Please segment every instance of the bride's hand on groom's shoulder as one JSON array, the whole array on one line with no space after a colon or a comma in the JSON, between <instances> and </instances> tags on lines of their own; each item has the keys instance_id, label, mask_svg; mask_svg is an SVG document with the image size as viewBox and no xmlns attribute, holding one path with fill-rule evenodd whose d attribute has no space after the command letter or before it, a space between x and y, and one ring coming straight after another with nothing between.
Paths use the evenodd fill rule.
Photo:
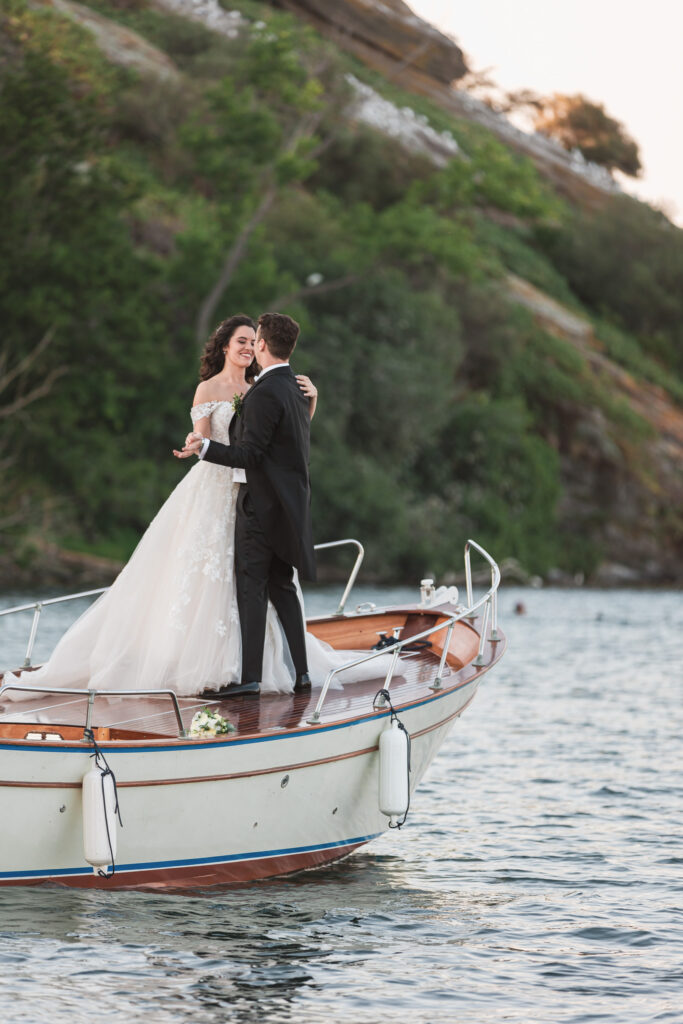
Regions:
<instances>
[{"instance_id":1,"label":"bride's hand on groom's shoulder","mask_svg":"<svg viewBox=\"0 0 683 1024\"><path fill-rule=\"evenodd\" d=\"M317 406L318 392L315 386L307 375L297 374L296 377L297 382L303 394L309 400L309 415L312 420Z\"/></svg>"},{"instance_id":2,"label":"bride's hand on groom's shoulder","mask_svg":"<svg viewBox=\"0 0 683 1024\"><path fill-rule=\"evenodd\" d=\"M307 375L297 374L296 379L304 395L309 398L316 398L318 394L317 388L315 386Z\"/></svg>"}]
</instances>

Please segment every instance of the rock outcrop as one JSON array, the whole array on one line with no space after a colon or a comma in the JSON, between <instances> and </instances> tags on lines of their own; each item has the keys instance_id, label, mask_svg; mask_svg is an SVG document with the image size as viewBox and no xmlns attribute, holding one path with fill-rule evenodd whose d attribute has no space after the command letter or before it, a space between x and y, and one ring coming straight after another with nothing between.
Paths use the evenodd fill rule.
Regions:
<instances>
[{"instance_id":1,"label":"rock outcrop","mask_svg":"<svg viewBox=\"0 0 683 1024\"><path fill-rule=\"evenodd\" d=\"M222 6L218 0L153 0L153 5L159 8L181 16L204 25L204 26L229 38L237 38L244 21L239 11L231 11Z\"/></svg>"},{"instance_id":2,"label":"rock outcrop","mask_svg":"<svg viewBox=\"0 0 683 1024\"><path fill-rule=\"evenodd\" d=\"M97 13L90 8L70 0L42 0L39 4L34 1L33 7L51 7L61 14L76 22L92 33L98 46L112 63L129 67L141 73L169 79L176 78L178 74L177 68L169 57L138 34Z\"/></svg>"},{"instance_id":3,"label":"rock outcrop","mask_svg":"<svg viewBox=\"0 0 683 1024\"><path fill-rule=\"evenodd\" d=\"M459 46L415 14L400 0L271 0L276 5L309 19L321 32L406 89L428 96L455 116L482 124L508 146L529 157L561 193L585 207L598 205L620 188L605 169L585 161L579 153L569 154L558 143L538 134L525 133L475 98L453 86L468 70ZM89 29L110 60L162 78L175 78L178 72L170 58L134 32L72 0L32 0L38 6L50 6ZM364 84L358 83L358 102L351 115L427 154L438 167L459 154L457 143L445 133L438 133L410 109L399 109ZM238 11L227 10L216 0L151 0L152 6L186 17L230 38L236 38L246 24Z\"/></svg>"},{"instance_id":4,"label":"rock outcrop","mask_svg":"<svg viewBox=\"0 0 683 1024\"><path fill-rule=\"evenodd\" d=\"M465 75L468 69L462 52L455 42L418 16L401 0L273 0L273 4L306 18L343 48L349 50L371 64L382 61L398 67L405 66L446 86Z\"/></svg>"},{"instance_id":5,"label":"rock outcrop","mask_svg":"<svg viewBox=\"0 0 683 1024\"><path fill-rule=\"evenodd\" d=\"M365 83L361 82L352 75L348 75L347 80L356 94L356 100L349 108L348 115L351 119L365 123L400 142L405 149L423 154L438 167L446 166L452 158L463 155L459 145L450 132L437 132L429 124L427 118L414 112L411 108L400 108L384 98L375 90Z\"/></svg>"},{"instance_id":6,"label":"rock outcrop","mask_svg":"<svg viewBox=\"0 0 683 1024\"><path fill-rule=\"evenodd\" d=\"M584 208L599 207L612 195L621 191L620 187L604 167L587 161L579 151L569 152L554 140L540 134L524 132L511 123L505 116L492 110L484 103L462 90L452 88L447 90L435 83L429 90L431 97L454 115L481 124L508 146L532 160L543 176L550 180L557 191Z\"/></svg>"},{"instance_id":7,"label":"rock outcrop","mask_svg":"<svg viewBox=\"0 0 683 1024\"><path fill-rule=\"evenodd\" d=\"M590 208L602 205L611 194L620 191L619 186L605 169L584 160L580 153L570 153L554 141L536 133L532 134L521 131L506 118L456 85L468 70L462 52L455 42L414 14L402 0L271 0L272 4L304 17L342 48L350 50L367 64L407 90L426 95L453 115L480 124L518 152L530 158L560 193L582 206ZM195 3L199 0L174 0L179 4Z\"/></svg>"}]
</instances>

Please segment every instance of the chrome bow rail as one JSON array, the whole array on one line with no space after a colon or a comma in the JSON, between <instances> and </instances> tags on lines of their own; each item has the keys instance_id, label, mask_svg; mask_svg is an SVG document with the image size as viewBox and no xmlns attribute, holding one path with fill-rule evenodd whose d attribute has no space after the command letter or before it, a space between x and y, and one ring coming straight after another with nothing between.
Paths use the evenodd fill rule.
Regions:
<instances>
[{"instance_id":1,"label":"chrome bow rail","mask_svg":"<svg viewBox=\"0 0 683 1024\"><path fill-rule=\"evenodd\" d=\"M390 647L374 651L339 666L328 673L315 708L307 724L319 725L321 712L332 680L337 674L391 653L392 661L384 681L384 690L390 687L399 657L405 646L446 630L446 635L436 676L430 688L435 691L442 689L442 678L454 625L463 619L474 620L479 609L484 608L478 651L472 664L481 666L484 662L483 652L486 642L495 643L501 639L497 629L497 593L500 582L500 571L496 563L484 548L471 539L466 542L464 553L467 607L458 606L455 612L445 617L437 624L417 634L398 641ZM168 696L172 702L180 737L185 735L177 694L172 690L147 690L143 689L113 690L74 689L36 686L8 683L0 687L0 694L12 690L68 695L88 696L85 728L91 728L94 703L98 696L116 697L125 696ZM29 668L42 608L50 605L105 593L107 587L67 596L49 599L0 611L0 616L33 610L34 613L24 667ZM489 563L491 576L490 586L484 595L475 602L473 597L471 559L471 548L476 551ZM317 545L317 550L350 544L358 548L358 554L343 593L336 614L341 616L364 556L364 549L358 541L351 538ZM490 619L491 629L487 636Z\"/></svg>"},{"instance_id":2,"label":"chrome bow rail","mask_svg":"<svg viewBox=\"0 0 683 1024\"><path fill-rule=\"evenodd\" d=\"M184 737L186 733L184 729L178 698L175 691L166 689L161 690L147 689L104 690L46 687L39 686L33 687L27 684L8 683L0 687L0 695L11 690L17 691L58 695L76 695L80 697L87 696L88 700L84 730L91 729L95 698L99 697L148 696L155 697L168 696L172 703L180 737ZM7 718L6 714L3 719Z\"/></svg>"},{"instance_id":3,"label":"chrome bow rail","mask_svg":"<svg viewBox=\"0 0 683 1024\"><path fill-rule=\"evenodd\" d=\"M71 595L62 596L20 606L16 606L8 609L0 610L0 617L31 610L34 612L27 649L23 664L24 668L31 667L31 658L36 638L41 615L44 607L105 593L110 588L100 588Z\"/></svg>"},{"instance_id":4,"label":"chrome bow rail","mask_svg":"<svg viewBox=\"0 0 683 1024\"><path fill-rule=\"evenodd\" d=\"M349 538L315 545L315 551L346 545L351 545L357 548L358 553L347 582L337 609L335 614L339 615L343 614L346 602L359 572L364 556L364 549L362 544L357 540Z\"/></svg>"},{"instance_id":5,"label":"chrome bow rail","mask_svg":"<svg viewBox=\"0 0 683 1024\"><path fill-rule=\"evenodd\" d=\"M33 616L26 653L22 668L31 668L31 661L41 616L43 609L49 606L103 594L110 588L106 587L47 599L33 603L0 610L0 617L33 610ZM358 552L353 566L335 614L339 615L343 614L346 602L359 572L364 556L364 549L361 543L357 540L349 538L315 545L315 551L348 545L355 546Z\"/></svg>"},{"instance_id":6,"label":"chrome bow rail","mask_svg":"<svg viewBox=\"0 0 683 1024\"><path fill-rule=\"evenodd\" d=\"M320 714L333 678L344 671L369 662L378 657L392 654L392 659L382 688L387 690L391 683L399 656L404 647L442 631L447 630L437 674L430 688L435 691L442 689L442 677L453 629L456 623L464 619L472 620L476 618L476 612L483 606L484 610L478 652L473 664L478 666L484 663L483 653L487 637L488 624L491 617L491 629L488 639L491 643L499 642L501 638L497 629L497 593L500 582L500 571L497 564L483 547L470 539L466 542L464 555L467 599L467 607L448 616L436 625L385 648L380 649L337 667L328 673L313 714L307 720L308 724L315 725L320 722ZM471 562L470 550L475 548L489 564L491 571L491 583L486 593L476 603L473 598ZM378 706L383 706L384 698L380 698Z\"/></svg>"}]
</instances>

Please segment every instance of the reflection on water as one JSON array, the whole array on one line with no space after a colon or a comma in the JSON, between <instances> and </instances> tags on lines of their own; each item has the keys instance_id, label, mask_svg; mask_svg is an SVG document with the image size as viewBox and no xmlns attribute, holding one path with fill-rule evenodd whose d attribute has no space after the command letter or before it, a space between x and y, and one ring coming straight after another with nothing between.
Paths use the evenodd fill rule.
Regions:
<instances>
[{"instance_id":1,"label":"reflection on water","mask_svg":"<svg viewBox=\"0 0 683 1024\"><path fill-rule=\"evenodd\" d=\"M142 1019L157 1022L378 1022L389 1021L529 1024L683 1022L683 931L681 927L683 770L681 676L683 600L675 593L523 592L508 588L501 596L501 615L511 646L451 735L420 788L406 828L385 836L335 867L244 887L171 894L83 892L56 887L0 889L0 1020L78 1024ZM524 600L527 615L512 616L516 601ZM0 650L10 642L0 628Z\"/></svg>"},{"instance_id":2,"label":"reflection on water","mask_svg":"<svg viewBox=\"0 0 683 1024\"><path fill-rule=\"evenodd\" d=\"M320 966L333 973L368 967L368 962L397 930L399 942L408 916L419 922L439 914L439 893L411 888L401 858L362 853L332 868L248 887L173 894L81 892L53 886L32 890L17 888L0 892L3 953L2 1004L6 1007L30 993L36 1020L86 1019L88 1004L96 993L124 1020L128 1014L154 1007L157 1020L212 1019L211 1012L223 1007L232 1020L284 1020L297 997L313 997Z\"/></svg>"}]
</instances>

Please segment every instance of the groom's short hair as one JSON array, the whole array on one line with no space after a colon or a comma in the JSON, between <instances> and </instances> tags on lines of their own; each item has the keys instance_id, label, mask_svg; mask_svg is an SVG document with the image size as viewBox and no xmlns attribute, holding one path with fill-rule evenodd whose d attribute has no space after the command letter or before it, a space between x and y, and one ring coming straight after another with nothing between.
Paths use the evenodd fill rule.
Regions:
<instances>
[{"instance_id":1,"label":"groom's short hair","mask_svg":"<svg viewBox=\"0 0 683 1024\"><path fill-rule=\"evenodd\" d=\"M263 313L258 320L258 327L271 355L279 359L289 359L295 347L300 328L298 323L288 315L277 313Z\"/></svg>"}]
</instances>

